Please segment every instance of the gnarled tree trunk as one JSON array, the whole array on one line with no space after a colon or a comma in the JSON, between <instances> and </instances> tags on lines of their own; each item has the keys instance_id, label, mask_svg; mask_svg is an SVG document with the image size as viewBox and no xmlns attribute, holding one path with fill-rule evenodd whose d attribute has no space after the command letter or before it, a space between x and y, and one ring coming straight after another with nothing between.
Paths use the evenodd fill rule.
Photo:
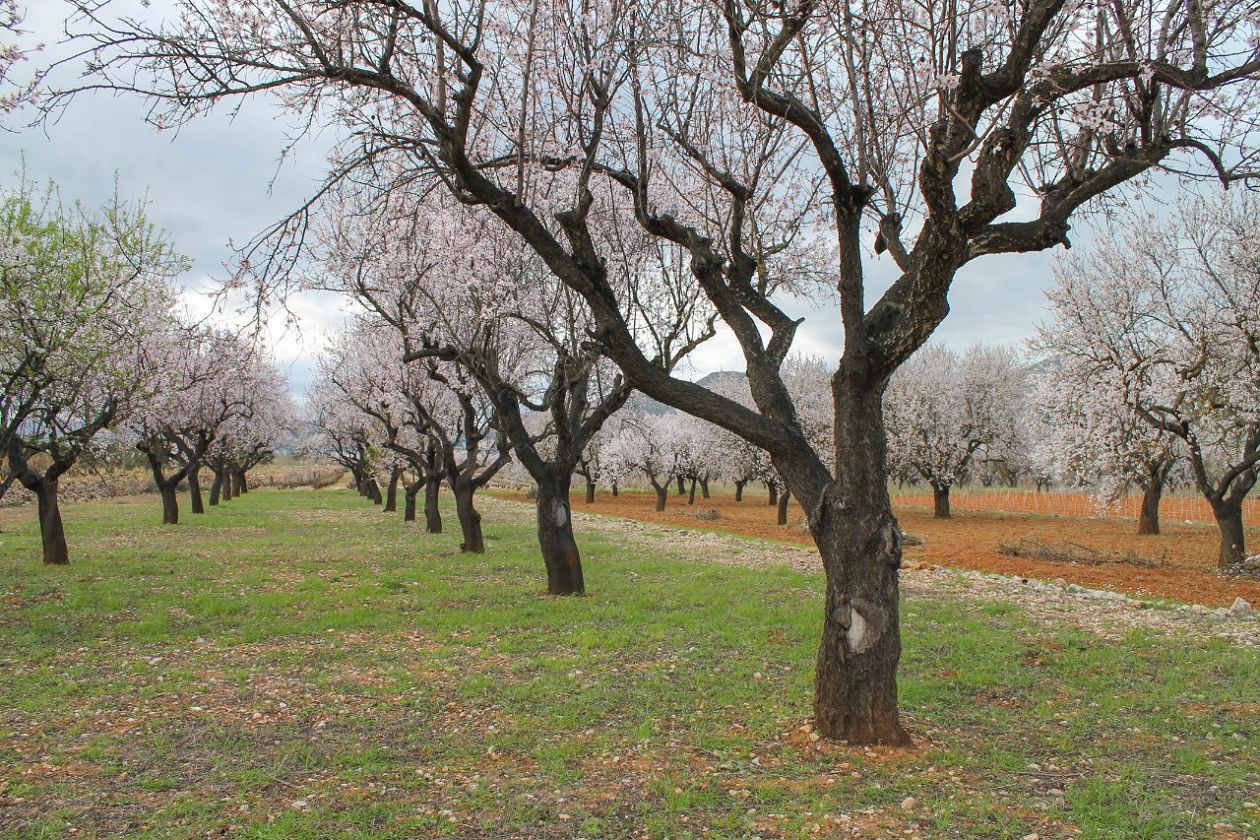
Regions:
<instances>
[{"instance_id":1,"label":"gnarled tree trunk","mask_svg":"<svg viewBox=\"0 0 1260 840\"><path fill-rule=\"evenodd\" d=\"M777 504L779 494L777 484L770 482L766 482L766 486L768 491L768 505L772 506Z\"/></svg>"},{"instance_id":2,"label":"gnarled tree trunk","mask_svg":"<svg viewBox=\"0 0 1260 840\"><path fill-rule=\"evenodd\" d=\"M387 487L386 497L383 512L396 512L397 508L397 492L402 470L396 467L392 469Z\"/></svg>"},{"instance_id":3,"label":"gnarled tree trunk","mask_svg":"<svg viewBox=\"0 0 1260 840\"><path fill-rule=\"evenodd\" d=\"M709 484L709 480L706 478L701 478L699 481L702 493L702 499L708 500L711 498Z\"/></svg>"},{"instance_id":4,"label":"gnarled tree trunk","mask_svg":"<svg viewBox=\"0 0 1260 840\"><path fill-rule=\"evenodd\" d=\"M669 487L668 482L665 484L658 484L655 479L651 479L651 483L656 493L656 503L655 510L662 513L666 508Z\"/></svg>"},{"instance_id":5,"label":"gnarled tree trunk","mask_svg":"<svg viewBox=\"0 0 1260 840\"><path fill-rule=\"evenodd\" d=\"M44 563L52 565L64 565L69 563L68 548L59 506L58 489L58 478L46 478L41 480L36 488L27 488L36 493L38 504L38 515L40 527Z\"/></svg>"},{"instance_id":6,"label":"gnarled tree trunk","mask_svg":"<svg viewBox=\"0 0 1260 840\"><path fill-rule=\"evenodd\" d=\"M688 504L694 506L697 486L697 479L693 477L690 482L688 497Z\"/></svg>"},{"instance_id":7,"label":"gnarled tree trunk","mask_svg":"<svg viewBox=\"0 0 1260 840\"><path fill-rule=\"evenodd\" d=\"M1138 522L1138 535L1156 535L1160 534L1159 509L1162 496L1163 481L1149 484L1143 491L1141 506Z\"/></svg>"},{"instance_id":8,"label":"gnarled tree trunk","mask_svg":"<svg viewBox=\"0 0 1260 840\"><path fill-rule=\"evenodd\" d=\"M439 534L444 530L439 505L439 495L441 483L441 477L435 477L427 480L425 484L425 492L424 511L426 522L426 533Z\"/></svg>"},{"instance_id":9,"label":"gnarled tree trunk","mask_svg":"<svg viewBox=\"0 0 1260 840\"><path fill-rule=\"evenodd\" d=\"M179 524L179 510L176 483L169 480L159 482L159 491L162 502L163 512L162 524L167 525Z\"/></svg>"},{"instance_id":10,"label":"gnarled tree trunk","mask_svg":"<svg viewBox=\"0 0 1260 840\"><path fill-rule=\"evenodd\" d=\"M205 514L205 508L199 479L200 467L196 467L188 472L187 478L190 497L190 507L193 514Z\"/></svg>"},{"instance_id":11,"label":"gnarled tree trunk","mask_svg":"<svg viewBox=\"0 0 1260 840\"><path fill-rule=\"evenodd\" d=\"M743 493L746 482L745 480L738 480L734 482L735 488L735 502L742 502L743 498Z\"/></svg>"},{"instance_id":12,"label":"gnarled tree trunk","mask_svg":"<svg viewBox=\"0 0 1260 840\"><path fill-rule=\"evenodd\" d=\"M453 484L452 490L455 500L457 516L460 523L463 540L460 547L462 551L469 553L484 553L484 541L481 524L481 515L474 507L474 489L463 481L458 481Z\"/></svg>"},{"instance_id":13,"label":"gnarled tree trunk","mask_svg":"<svg viewBox=\"0 0 1260 840\"><path fill-rule=\"evenodd\" d=\"M685 478L681 475L676 476L677 491L677 495L685 495L686 491Z\"/></svg>"},{"instance_id":14,"label":"gnarled tree trunk","mask_svg":"<svg viewBox=\"0 0 1260 840\"><path fill-rule=\"evenodd\" d=\"M243 470L238 470L233 473L233 496L239 496L248 493L249 489L246 472Z\"/></svg>"},{"instance_id":15,"label":"gnarled tree trunk","mask_svg":"<svg viewBox=\"0 0 1260 840\"><path fill-rule=\"evenodd\" d=\"M826 590L822 640L817 659L815 693L815 722L820 735L857 744L906 745L910 740L899 719L897 700L897 668L901 651L899 631L899 572L902 538L887 495L886 444L882 410L882 388L863 387L846 376L843 364L835 384L837 412L835 430L837 457L835 482L827 487L811 519L811 529L824 563Z\"/></svg>"},{"instance_id":16,"label":"gnarled tree trunk","mask_svg":"<svg viewBox=\"0 0 1260 840\"><path fill-rule=\"evenodd\" d=\"M585 502L592 505L595 501L596 483L586 478L585 485Z\"/></svg>"},{"instance_id":17,"label":"gnarled tree trunk","mask_svg":"<svg viewBox=\"0 0 1260 840\"><path fill-rule=\"evenodd\" d=\"M789 505L791 498L791 494L789 490L785 489L778 499L777 510L777 525L784 526L788 524Z\"/></svg>"},{"instance_id":18,"label":"gnarled tree trunk","mask_svg":"<svg viewBox=\"0 0 1260 840\"><path fill-rule=\"evenodd\" d=\"M571 478L565 470L562 474L546 475L537 480L537 525L539 542L548 578L548 595L568 595L584 593L584 581L579 552L573 532L569 494Z\"/></svg>"},{"instance_id":19,"label":"gnarled tree trunk","mask_svg":"<svg viewBox=\"0 0 1260 840\"><path fill-rule=\"evenodd\" d=\"M416 520L417 502L417 498L420 487L420 482L404 485L404 522L411 522Z\"/></svg>"},{"instance_id":20,"label":"gnarled tree trunk","mask_svg":"<svg viewBox=\"0 0 1260 840\"><path fill-rule=\"evenodd\" d=\"M1224 570L1243 562L1246 557L1244 523L1241 503L1228 499L1211 502L1212 510L1220 532L1218 559L1218 568Z\"/></svg>"},{"instance_id":21,"label":"gnarled tree trunk","mask_svg":"<svg viewBox=\"0 0 1260 840\"><path fill-rule=\"evenodd\" d=\"M938 519L951 519L950 504L950 487L937 485L933 484L934 517Z\"/></svg>"},{"instance_id":22,"label":"gnarled tree trunk","mask_svg":"<svg viewBox=\"0 0 1260 840\"><path fill-rule=\"evenodd\" d=\"M222 472L222 471L212 471L214 476L209 495L209 506L217 506L220 502L224 487L224 476Z\"/></svg>"},{"instance_id":23,"label":"gnarled tree trunk","mask_svg":"<svg viewBox=\"0 0 1260 840\"><path fill-rule=\"evenodd\" d=\"M379 485L374 477L369 477L365 483L366 489L366 496L371 500L374 505L382 504L382 494Z\"/></svg>"}]
</instances>

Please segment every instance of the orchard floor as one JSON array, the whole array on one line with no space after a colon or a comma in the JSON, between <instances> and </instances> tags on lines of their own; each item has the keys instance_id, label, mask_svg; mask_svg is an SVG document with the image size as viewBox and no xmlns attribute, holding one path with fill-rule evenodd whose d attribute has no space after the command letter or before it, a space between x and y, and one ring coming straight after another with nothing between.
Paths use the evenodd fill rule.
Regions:
<instances>
[{"instance_id":1,"label":"orchard floor","mask_svg":"<svg viewBox=\"0 0 1260 840\"><path fill-rule=\"evenodd\" d=\"M1087 587L1214 606L1229 606L1239 596L1260 609L1260 581L1216 575L1218 530L1212 525L1164 520L1160 536L1138 536L1133 520L955 509L950 520L935 520L930 506L904 503L894 495L894 511L904 532L920 538L924 544L905 548L906 563L926 563L1049 580L1061 579ZM708 501L697 496L695 505L687 505L687 497L671 494L664 513L655 512L655 494L631 490L614 497L601 489L594 504L587 504L579 492L572 496L574 510L810 545L812 540L802 526L804 510L793 501L787 526L776 525L776 509L767 505L765 496L751 493L739 504L730 493L715 493ZM1111 556L1132 554L1141 559L1141 564L1106 562L1097 565L1038 560L1002 555L998 547L1030 539L1047 545L1081 546ZM1260 549L1260 529L1248 529L1248 540ZM524 499L520 493L503 493L506 498Z\"/></svg>"},{"instance_id":2,"label":"orchard floor","mask_svg":"<svg viewBox=\"0 0 1260 840\"><path fill-rule=\"evenodd\" d=\"M1245 838L1260 835L1260 624L1161 608L1135 609L965 571L908 569L903 575L902 711L917 743L910 750L862 749L827 743L810 731L810 697L823 582L808 551L780 543L591 516L576 516L589 589L586 598L548 598L533 538L533 506L485 497L486 555L459 555L457 532L430 536L345 491L257 491L174 527L160 527L153 496L67 505L72 566L43 568L32 509L0 510L0 836L18 838L104 837L817 838Z\"/></svg>"}]
</instances>

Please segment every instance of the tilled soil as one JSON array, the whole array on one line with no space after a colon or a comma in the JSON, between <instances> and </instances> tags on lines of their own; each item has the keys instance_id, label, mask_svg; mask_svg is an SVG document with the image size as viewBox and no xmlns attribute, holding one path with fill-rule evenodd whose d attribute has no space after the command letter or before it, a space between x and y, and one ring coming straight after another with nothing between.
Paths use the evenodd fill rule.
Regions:
<instances>
[{"instance_id":1,"label":"tilled soil","mask_svg":"<svg viewBox=\"0 0 1260 840\"><path fill-rule=\"evenodd\" d=\"M1227 608L1239 597L1260 608L1260 581L1219 575L1215 572L1218 532L1213 526L1166 521L1159 536L1137 536L1135 523L1127 520L964 510L955 512L951 520L936 520L928 507L901 504L894 497L894 509L903 531L922 540L922 545L908 546L905 551L906 566L939 565L1051 581L1061 580L1090 588ZM807 545L813 542L802 526L804 511L793 501L787 526L776 526L776 512L762 496L750 496L737 504L731 495L717 494L688 506L686 496L671 495L665 512L657 513L653 494L626 492L615 498L602 491L589 506L578 493L573 498L573 510ZM1098 552L1102 556L1132 555L1141 562L1069 563L1003 555L998 549L1023 540ZM504 493L505 498L524 499L520 494ZM1250 539L1260 538L1252 529Z\"/></svg>"}]
</instances>

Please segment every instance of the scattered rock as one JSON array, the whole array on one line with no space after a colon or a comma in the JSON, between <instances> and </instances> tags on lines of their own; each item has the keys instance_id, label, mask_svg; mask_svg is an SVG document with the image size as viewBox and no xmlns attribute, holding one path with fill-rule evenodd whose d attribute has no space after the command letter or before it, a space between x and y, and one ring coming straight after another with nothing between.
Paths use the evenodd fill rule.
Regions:
<instances>
[{"instance_id":1,"label":"scattered rock","mask_svg":"<svg viewBox=\"0 0 1260 840\"><path fill-rule=\"evenodd\" d=\"M917 804L917 800L913 797L907 797L901 801L900 805L903 810L911 810L915 808Z\"/></svg>"},{"instance_id":2,"label":"scattered rock","mask_svg":"<svg viewBox=\"0 0 1260 840\"><path fill-rule=\"evenodd\" d=\"M1251 616L1255 611L1252 605L1239 595L1235 600L1228 611L1230 615L1236 618L1243 618Z\"/></svg>"}]
</instances>

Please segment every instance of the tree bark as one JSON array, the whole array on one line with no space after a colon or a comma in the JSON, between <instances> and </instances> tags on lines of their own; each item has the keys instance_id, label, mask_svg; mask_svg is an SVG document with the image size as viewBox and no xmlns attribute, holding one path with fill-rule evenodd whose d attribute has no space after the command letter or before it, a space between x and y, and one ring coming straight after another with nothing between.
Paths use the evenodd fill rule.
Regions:
<instances>
[{"instance_id":1,"label":"tree bark","mask_svg":"<svg viewBox=\"0 0 1260 840\"><path fill-rule=\"evenodd\" d=\"M907 745L911 740L899 721L896 678L901 649L899 630L899 572L902 538L887 495L886 444L882 407L882 385L863 385L843 362L833 384L837 414L835 423L836 479L824 491L811 520L811 530L822 557L827 580L822 639L817 659L815 689L815 725L822 736L855 744Z\"/></svg>"},{"instance_id":2,"label":"tree bark","mask_svg":"<svg viewBox=\"0 0 1260 840\"><path fill-rule=\"evenodd\" d=\"M193 514L205 514L205 508L199 478L200 466L189 471L187 478L190 496L190 509Z\"/></svg>"},{"instance_id":3,"label":"tree bark","mask_svg":"<svg viewBox=\"0 0 1260 840\"><path fill-rule=\"evenodd\" d=\"M567 474L545 476L537 482L537 515L538 537L548 577L548 595L574 595L584 593L584 581L579 552L573 532L569 494L571 478Z\"/></svg>"},{"instance_id":4,"label":"tree bark","mask_svg":"<svg viewBox=\"0 0 1260 840\"><path fill-rule=\"evenodd\" d=\"M484 541L481 524L481 516L474 506L474 490L463 482L456 482L452 488L456 506L457 516L460 523L463 540L460 547L462 552L471 553L484 553Z\"/></svg>"},{"instance_id":5,"label":"tree bark","mask_svg":"<svg viewBox=\"0 0 1260 840\"><path fill-rule=\"evenodd\" d=\"M215 506L219 505L224 485L224 479L222 471L213 471L214 477L209 494L209 506Z\"/></svg>"},{"instance_id":6,"label":"tree bark","mask_svg":"<svg viewBox=\"0 0 1260 840\"><path fill-rule=\"evenodd\" d=\"M686 491L685 480L682 475L676 476L677 491L677 495L685 495Z\"/></svg>"},{"instance_id":7,"label":"tree bark","mask_svg":"<svg viewBox=\"0 0 1260 840\"><path fill-rule=\"evenodd\" d=\"M1144 489L1141 504L1141 508L1138 523L1138 535L1156 535L1160 534L1159 509L1162 495L1163 481L1149 483Z\"/></svg>"},{"instance_id":8,"label":"tree bark","mask_svg":"<svg viewBox=\"0 0 1260 840\"><path fill-rule=\"evenodd\" d=\"M175 482L165 481L159 484L159 488L163 509L163 525L178 525L179 515L178 499Z\"/></svg>"},{"instance_id":9,"label":"tree bark","mask_svg":"<svg viewBox=\"0 0 1260 840\"><path fill-rule=\"evenodd\" d=\"M419 481L417 483L404 485L404 522L411 522L416 521L417 497L420 487Z\"/></svg>"},{"instance_id":10,"label":"tree bark","mask_svg":"<svg viewBox=\"0 0 1260 840\"><path fill-rule=\"evenodd\" d=\"M401 474L401 468L394 468L391 472L387 488L385 504L382 512L397 512L397 492Z\"/></svg>"},{"instance_id":11,"label":"tree bark","mask_svg":"<svg viewBox=\"0 0 1260 840\"><path fill-rule=\"evenodd\" d=\"M1246 559L1244 525L1241 502L1235 502L1227 499L1212 503L1212 508L1220 533L1218 560L1218 569L1224 570L1241 563Z\"/></svg>"},{"instance_id":12,"label":"tree bark","mask_svg":"<svg viewBox=\"0 0 1260 840\"><path fill-rule=\"evenodd\" d=\"M938 519L951 519L950 504L950 487L944 485L944 487L933 485L934 513L934 517Z\"/></svg>"},{"instance_id":13,"label":"tree bark","mask_svg":"<svg viewBox=\"0 0 1260 840\"><path fill-rule=\"evenodd\" d=\"M741 480L734 481L735 487L735 502L742 502L744 487L747 481Z\"/></svg>"},{"instance_id":14,"label":"tree bark","mask_svg":"<svg viewBox=\"0 0 1260 840\"><path fill-rule=\"evenodd\" d=\"M425 486L424 512L426 520L426 533L439 534L444 530L439 505L439 495L441 483L441 477L427 479Z\"/></svg>"},{"instance_id":15,"label":"tree bark","mask_svg":"<svg viewBox=\"0 0 1260 840\"><path fill-rule=\"evenodd\" d=\"M617 482L613 481L610 486L611 494L616 499L619 495L619 486Z\"/></svg>"},{"instance_id":16,"label":"tree bark","mask_svg":"<svg viewBox=\"0 0 1260 840\"><path fill-rule=\"evenodd\" d=\"M791 497L790 491L785 489L778 499L777 508L777 525L784 526L788 524L789 504Z\"/></svg>"},{"instance_id":17,"label":"tree bark","mask_svg":"<svg viewBox=\"0 0 1260 840\"><path fill-rule=\"evenodd\" d=\"M703 500L708 500L711 498L709 485L709 481L706 477L699 479Z\"/></svg>"},{"instance_id":18,"label":"tree bark","mask_svg":"<svg viewBox=\"0 0 1260 840\"><path fill-rule=\"evenodd\" d=\"M371 500L374 505L382 504L382 494L379 485L374 477L367 478L366 486L367 490L366 496Z\"/></svg>"},{"instance_id":19,"label":"tree bark","mask_svg":"<svg viewBox=\"0 0 1260 840\"><path fill-rule=\"evenodd\" d=\"M592 504L595 502L596 484L588 479L585 481L585 502L588 504Z\"/></svg>"},{"instance_id":20,"label":"tree bark","mask_svg":"<svg viewBox=\"0 0 1260 840\"><path fill-rule=\"evenodd\" d=\"M766 483L768 494L768 504L772 506L777 504L778 496L778 488L776 484L769 482Z\"/></svg>"},{"instance_id":21,"label":"tree bark","mask_svg":"<svg viewBox=\"0 0 1260 840\"><path fill-rule=\"evenodd\" d=\"M247 476L245 470L238 470L233 475L233 496L240 496L249 492Z\"/></svg>"},{"instance_id":22,"label":"tree bark","mask_svg":"<svg viewBox=\"0 0 1260 840\"><path fill-rule=\"evenodd\" d=\"M697 485L697 479L693 477L690 482L688 497L688 505L694 505Z\"/></svg>"},{"instance_id":23,"label":"tree bark","mask_svg":"<svg viewBox=\"0 0 1260 840\"><path fill-rule=\"evenodd\" d=\"M654 480L652 483L656 493L656 504L655 508L656 512L663 512L666 508L669 487L667 483L663 485L657 485Z\"/></svg>"},{"instance_id":24,"label":"tree bark","mask_svg":"<svg viewBox=\"0 0 1260 840\"><path fill-rule=\"evenodd\" d=\"M51 565L65 565L69 563L68 549L58 499L58 479L45 478L39 482L36 492L38 504L38 512L43 552L43 563Z\"/></svg>"}]
</instances>

